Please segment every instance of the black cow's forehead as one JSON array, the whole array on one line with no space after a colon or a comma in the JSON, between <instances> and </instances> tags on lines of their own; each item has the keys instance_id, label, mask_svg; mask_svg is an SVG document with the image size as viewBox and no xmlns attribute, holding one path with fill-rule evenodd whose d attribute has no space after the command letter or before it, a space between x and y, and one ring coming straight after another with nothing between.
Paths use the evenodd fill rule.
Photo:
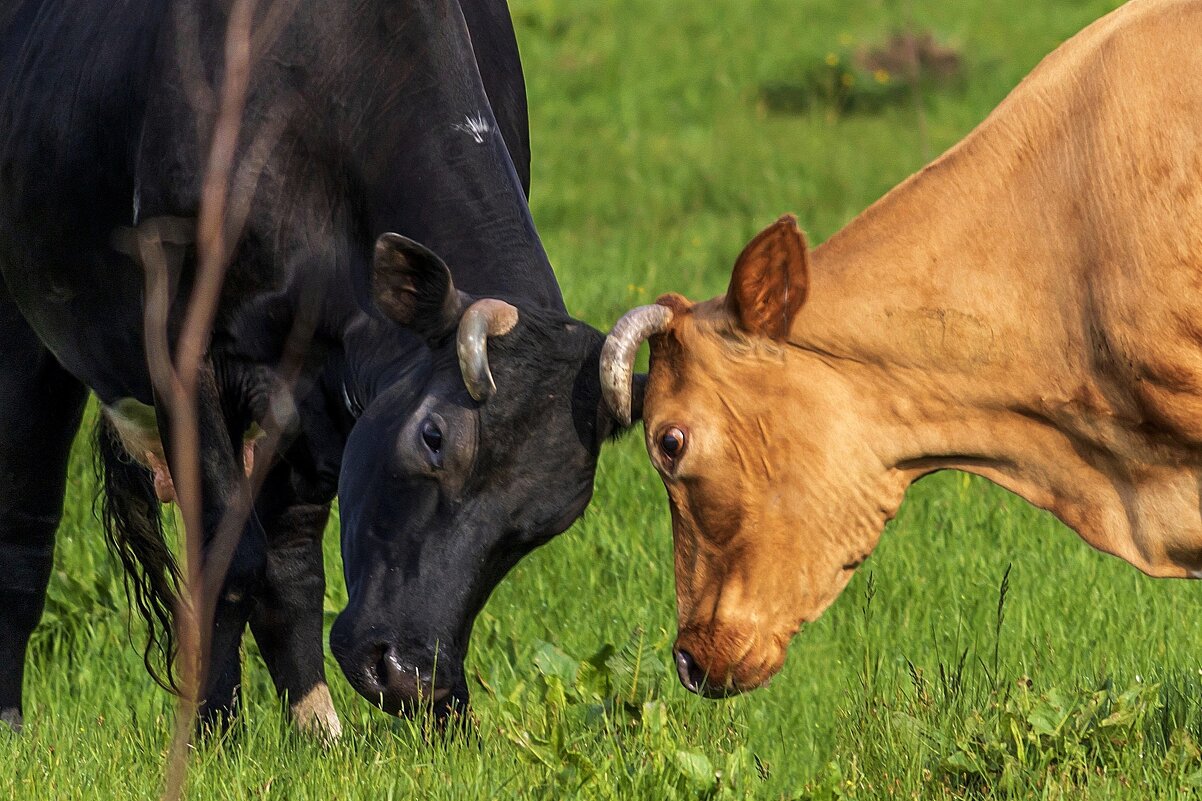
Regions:
<instances>
[{"instance_id":1,"label":"black cow's forehead","mask_svg":"<svg viewBox=\"0 0 1202 801\"><path fill-rule=\"evenodd\" d=\"M578 384L580 366L589 361L597 362L605 335L586 324L568 317L537 315L523 312L519 325L509 334L489 341L489 362L495 378L506 377L532 393L538 391L559 394L571 389ZM497 392L513 399L515 394ZM595 383L599 388L599 377L594 375ZM493 408L504 406L504 400Z\"/></svg>"},{"instance_id":2,"label":"black cow's forehead","mask_svg":"<svg viewBox=\"0 0 1202 801\"><path fill-rule=\"evenodd\" d=\"M518 325L509 333L489 340L490 366L495 361L494 374L498 371L528 376L529 380L555 384L562 380L570 380L570 365L598 355L605 335L587 324L568 316L534 310L520 309Z\"/></svg>"},{"instance_id":3,"label":"black cow's forehead","mask_svg":"<svg viewBox=\"0 0 1202 801\"><path fill-rule=\"evenodd\" d=\"M489 342L489 360L498 388L496 395L480 408L481 426L487 437L499 436L504 426L517 427L521 436L578 437L589 450L594 448L597 411L601 397L597 365L605 335L587 324L566 316L533 314L523 311L521 323L510 334Z\"/></svg>"}]
</instances>

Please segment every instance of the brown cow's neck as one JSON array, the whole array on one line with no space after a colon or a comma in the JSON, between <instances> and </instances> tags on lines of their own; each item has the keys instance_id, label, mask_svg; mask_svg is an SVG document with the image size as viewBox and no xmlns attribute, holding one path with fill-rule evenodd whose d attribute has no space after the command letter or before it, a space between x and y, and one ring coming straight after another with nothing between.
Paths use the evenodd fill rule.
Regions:
<instances>
[{"instance_id":1,"label":"brown cow's neck","mask_svg":"<svg viewBox=\"0 0 1202 801\"><path fill-rule=\"evenodd\" d=\"M812 254L809 296L789 335L798 358L820 358L849 382L850 396L866 399L861 414L885 464L912 479L937 469L956 468L983 475L1056 514L1092 544L1156 575L1190 575L1202 568L1202 520L1199 516L1200 451L1180 443L1194 432L1159 430L1134 392L1105 364L1085 283L1092 264L1087 249L1064 231L1095 239L1103 234L1084 228L1075 199L1040 190L1051 168L1006 145L1024 138L992 119L961 145L885 197ZM1049 123L1047 152L1071 147ZM1026 118L1028 128L1039 128L1039 119Z\"/></svg>"}]
</instances>

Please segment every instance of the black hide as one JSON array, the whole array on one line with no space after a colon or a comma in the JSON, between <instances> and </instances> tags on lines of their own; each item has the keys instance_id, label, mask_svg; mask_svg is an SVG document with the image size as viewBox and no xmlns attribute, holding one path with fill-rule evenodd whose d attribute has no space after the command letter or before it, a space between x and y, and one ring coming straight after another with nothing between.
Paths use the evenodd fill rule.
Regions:
<instances>
[{"instance_id":1,"label":"black hide","mask_svg":"<svg viewBox=\"0 0 1202 801\"><path fill-rule=\"evenodd\" d=\"M207 539L241 490L240 436L251 423L286 426L285 448L244 531L220 597L205 710L226 716L236 701L238 640L250 620L280 691L296 699L321 681L321 528L336 489L340 496L344 566L352 600L331 635L334 652L354 687L394 713L425 697L446 705L467 699L461 664L473 618L504 573L528 550L568 527L588 503L599 446L614 425L600 410L596 363L603 336L568 315L528 210L529 150L524 85L508 10L498 0L279 0L257 4L251 83L238 138L231 208L243 214L202 374L202 487ZM153 225L170 224L177 242L166 249L171 301L169 332L175 337L194 282L195 251L186 235L197 216L221 84L229 1L18 0L0 14L0 327L0 432L27 425L46 445L33 455L20 437L0 443L0 473L46 478L35 493L0 494L0 676L17 676L15 688L0 682L0 713L20 711L20 668L30 630L40 614L68 444L78 424L83 386L110 406L125 398L156 404L143 343L143 267L134 242ZM414 284L423 302L460 313L478 297L502 298L518 308L519 324L487 345L497 395L481 405L467 395L456 358L454 325L437 333L387 317L373 297L372 264L377 238L388 231L419 241L449 267L450 281ZM298 377L289 389L280 371L299 347ZM142 486L125 488L123 503L146 494ZM161 402L156 405L160 431L169 431ZM141 565L165 576L171 565Z\"/></svg>"}]
</instances>

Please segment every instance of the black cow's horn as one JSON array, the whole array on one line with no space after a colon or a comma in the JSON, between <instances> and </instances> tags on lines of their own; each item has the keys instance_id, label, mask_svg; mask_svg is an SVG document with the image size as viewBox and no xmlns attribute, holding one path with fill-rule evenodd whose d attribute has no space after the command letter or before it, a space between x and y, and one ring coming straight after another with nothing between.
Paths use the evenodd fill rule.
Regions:
<instances>
[{"instance_id":1,"label":"black cow's horn","mask_svg":"<svg viewBox=\"0 0 1202 801\"><path fill-rule=\"evenodd\" d=\"M496 299L483 299L475 302L465 311L458 326L457 339L457 353L462 376L469 393L477 402L484 402L495 393L496 387L489 366L487 347L487 337L504 335L513 329L518 320L519 314L517 308L510 304Z\"/></svg>"},{"instance_id":2,"label":"black cow's horn","mask_svg":"<svg viewBox=\"0 0 1202 801\"><path fill-rule=\"evenodd\" d=\"M673 316L672 310L662 305L654 304L635 308L624 315L615 325L605 341L600 358L600 378L603 397L612 414L623 425L630 425L632 418L634 379L633 373L635 356L641 343L651 335L665 331Z\"/></svg>"}]
</instances>

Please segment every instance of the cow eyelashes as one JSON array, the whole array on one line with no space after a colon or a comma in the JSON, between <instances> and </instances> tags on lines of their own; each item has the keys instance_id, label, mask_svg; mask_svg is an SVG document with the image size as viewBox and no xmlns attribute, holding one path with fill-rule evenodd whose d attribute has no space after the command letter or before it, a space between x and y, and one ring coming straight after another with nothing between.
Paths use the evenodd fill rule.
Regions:
<instances>
[{"instance_id":1,"label":"cow eyelashes","mask_svg":"<svg viewBox=\"0 0 1202 801\"><path fill-rule=\"evenodd\" d=\"M421 433L421 437L423 442L432 455L437 457L441 455L443 436L442 432L438 425L432 419L428 419L422 424Z\"/></svg>"},{"instance_id":2,"label":"cow eyelashes","mask_svg":"<svg viewBox=\"0 0 1202 801\"><path fill-rule=\"evenodd\" d=\"M676 426L670 426L662 431L659 436L658 445L661 455L668 466L674 467L676 462L685 451L687 440L684 431Z\"/></svg>"},{"instance_id":3,"label":"cow eyelashes","mask_svg":"<svg viewBox=\"0 0 1202 801\"><path fill-rule=\"evenodd\" d=\"M423 462L426 470L438 472L444 470L444 462L453 458L455 452L462 450L451 437L454 433L442 416L433 410L417 418L415 427L410 430L410 444L407 449Z\"/></svg>"}]
</instances>

